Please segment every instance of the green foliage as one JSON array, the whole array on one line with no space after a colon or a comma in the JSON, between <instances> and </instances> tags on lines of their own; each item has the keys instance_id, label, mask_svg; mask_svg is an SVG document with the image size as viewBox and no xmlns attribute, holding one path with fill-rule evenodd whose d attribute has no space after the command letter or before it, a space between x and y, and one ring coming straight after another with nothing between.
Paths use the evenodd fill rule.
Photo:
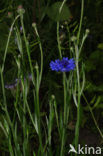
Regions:
<instances>
[{"instance_id":1,"label":"green foliage","mask_svg":"<svg viewBox=\"0 0 103 156\"><path fill-rule=\"evenodd\" d=\"M62 6L62 2L54 2L56 3L52 4L52 6L48 7L47 11L47 15L53 20L57 22L58 21L60 21L69 20L69 19L71 15L71 13L69 9L65 3L63 6L64 7L60 7Z\"/></svg>"},{"instance_id":2,"label":"green foliage","mask_svg":"<svg viewBox=\"0 0 103 156\"><path fill-rule=\"evenodd\" d=\"M10 28L8 26L4 21L1 25L0 23L0 30L1 34L0 37L1 35L0 40L0 50L3 51L4 51L6 44L7 41L6 41L8 33Z\"/></svg>"},{"instance_id":3,"label":"green foliage","mask_svg":"<svg viewBox=\"0 0 103 156\"><path fill-rule=\"evenodd\" d=\"M95 138L99 133L102 141L103 137L101 130L102 128L103 106L103 69L103 4L102 0L96 1L85 1L84 6L84 16L80 33L78 38L78 33L80 17L80 8L81 0L77 2L73 0L68 1L61 7L63 1L48 0L37 0L35 8L32 0L24 2L26 0L13 1L3 0L0 5L0 80L0 151L1 155L21 155L32 155L36 156L47 155L53 156L54 155L59 156L61 151L61 155L64 156L62 151L67 153L69 150L69 144L74 142L75 138L74 133L78 138L79 131L88 129L91 134L95 132ZM78 65L73 73L66 73L65 79L62 78L62 74L50 71L49 65L50 61L59 58L60 49L63 57L74 57ZM8 35L10 32L10 27L12 23L17 15L17 8L21 3L25 10L25 14L17 19L13 27L8 46L7 45ZM11 91L4 88L5 84L14 84L16 78L20 78L22 82L13 89ZM30 84L27 78L29 72L31 73L33 78ZM13 13L11 18L7 17L9 11ZM85 32L86 28L90 30L88 37ZM34 27L32 27L32 23L34 20L34 13L36 18L35 19ZM19 31L21 26L23 27L23 32ZM85 135L82 142L86 143ZM78 49L80 52L78 57L77 53ZM83 46L85 38L86 40L84 47ZM79 108L75 106L79 103ZM66 148L63 148L64 144L66 144ZM6 50L6 56L4 61L5 52ZM64 83L64 91L63 88L63 79ZM71 41L71 37L75 39ZM67 132L67 136L65 135L65 131ZM4 70L1 69L4 65ZM77 71L78 66L79 76ZM76 126L76 133L74 131ZM77 114L77 108L78 110L78 117ZM44 56L44 62L42 61Z\"/></svg>"}]
</instances>

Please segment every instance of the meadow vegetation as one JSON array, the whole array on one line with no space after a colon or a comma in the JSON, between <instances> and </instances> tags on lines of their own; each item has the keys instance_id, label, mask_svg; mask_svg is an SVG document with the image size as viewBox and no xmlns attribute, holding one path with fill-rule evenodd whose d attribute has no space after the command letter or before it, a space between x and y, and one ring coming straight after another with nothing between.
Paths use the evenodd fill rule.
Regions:
<instances>
[{"instance_id":1,"label":"meadow vegetation","mask_svg":"<svg viewBox=\"0 0 103 156\"><path fill-rule=\"evenodd\" d=\"M102 0L89 0L78 0L77 2L73 0L68 1L66 0L28 0L30 1L20 0L16 1L10 0L3 0L0 4L0 156L67 156L71 156L75 153L68 153L70 149L70 144L74 146L76 151L78 148L78 144L96 147L98 146L102 148L103 140L103 79L102 81L103 73L103 10L103 4Z\"/></svg>"}]
</instances>

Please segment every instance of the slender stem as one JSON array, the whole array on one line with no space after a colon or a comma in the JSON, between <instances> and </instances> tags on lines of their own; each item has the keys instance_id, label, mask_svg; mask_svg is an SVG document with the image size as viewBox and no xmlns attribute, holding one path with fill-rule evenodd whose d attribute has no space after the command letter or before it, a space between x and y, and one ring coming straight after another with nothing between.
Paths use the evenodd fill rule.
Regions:
<instances>
[{"instance_id":1,"label":"slender stem","mask_svg":"<svg viewBox=\"0 0 103 156\"><path fill-rule=\"evenodd\" d=\"M59 9L59 14L60 14L64 5L67 0L64 0L61 5Z\"/></svg>"},{"instance_id":2,"label":"slender stem","mask_svg":"<svg viewBox=\"0 0 103 156\"><path fill-rule=\"evenodd\" d=\"M59 33L59 22L57 22L57 40L58 44L59 54L60 58L62 58L61 48L60 44Z\"/></svg>"},{"instance_id":3,"label":"slender stem","mask_svg":"<svg viewBox=\"0 0 103 156\"><path fill-rule=\"evenodd\" d=\"M82 0L81 7L81 13L80 22L79 29L77 37L77 43L75 43L75 48L76 62L77 77L77 92L78 100L77 98L78 103L77 108L77 121L75 131L75 148L77 151L78 142L79 138L79 134L80 120L80 97L81 99L80 90L80 83L79 68L79 51L78 47L79 43L80 35L82 25L83 17L84 4L84 0ZM77 155L76 153L75 156Z\"/></svg>"},{"instance_id":4,"label":"slender stem","mask_svg":"<svg viewBox=\"0 0 103 156\"><path fill-rule=\"evenodd\" d=\"M5 92L4 85L4 81L2 71L0 67L1 80L2 88L4 102L5 113L7 118L8 123L11 129L14 141L15 145L15 147L17 147L17 142L15 137L15 133L13 127L13 125L11 121L10 116L7 109L7 105ZM16 148L16 152L19 152L17 148Z\"/></svg>"},{"instance_id":5,"label":"slender stem","mask_svg":"<svg viewBox=\"0 0 103 156\"><path fill-rule=\"evenodd\" d=\"M25 144L26 136L26 116L25 118L26 114L26 99L27 101L26 97L27 99L26 91L25 91L27 86L25 85L23 81L20 83L22 83L23 95L23 114L24 112L23 117L23 132L24 138L24 142ZM24 151L23 155L25 152L25 150L22 151Z\"/></svg>"},{"instance_id":6,"label":"slender stem","mask_svg":"<svg viewBox=\"0 0 103 156\"><path fill-rule=\"evenodd\" d=\"M34 77L32 64L31 59L29 47L29 44L26 37L24 26L23 19L23 15L21 14L20 16L22 28L23 28L23 32L25 44L26 48L29 61L31 71L33 80L34 87L35 85L35 78Z\"/></svg>"},{"instance_id":7,"label":"slender stem","mask_svg":"<svg viewBox=\"0 0 103 156\"><path fill-rule=\"evenodd\" d=\"M94 121L95 125L97 128L100 134L100 135L102 138L103 140L103 135L99 127L95 118L92 110L89 104L89 103L86 98L84 94L82 94L84 99L88 105L90 112Z\"/></svg>"},{"instance_id":8,"label":"slender stem","mask_svg":"<svg viewBox=\"0 0 103 156\"><path fill-rule=\"evenodd\" d=\"M70 49L71 45L71 38L70 40L71 37L70 30L69 26L66 26L68 33L69 46ZM72 57L72 53L70 52L70 57ZM69 50L71 51L71 49Z\"/></svg>"},{"instance_id":9,"label":"slender stem","mask_svg":"<svg viewBox=\"0 0 103 156\"><path fill-rule=\"evenodd\" d=\"M81 5L81 15L80 20L79 29L77 37L77 43L79 43L80 34L82 25L83 18L84 6L84 0L82 0Z\"/></svg>"},{"instance_id":10,"label":"slender stem","mask_svg":"<svg viewBox=\"0 0 103 156\"><path fill-rule=\"evenodd\" d=\"M55 113L57 125L59 134L60 140L61 138L61 136L59 123L58 115L57 110L56 101L55 99L54 105Z\"/></svg>"},{"instance_id":11,"label":"slender stem","mask_svg":"<svg viewBox=\"0 0 103 156\"><path fill-rule=\"evenodd\" d=\"M40 75L39 73L38 66L36 66L37 79L36 84L36 106L37 112L36 110L38 121L38 131L40 146L42 156L43 154L43 150L42 137L41 128L40 113L39 98L39 90L42 77L43 67L43 54L42 45L40 41L39 42L39 46L41 54L41 64ZM39 40L40 40L39 34L37 30L36 23L32 23L34 24L32 25L34 28L36 34Z\"/></svg>"},{"instance_id":12,"label":"slender stem","mask_svg":"<svg viewBox=\"0 0 103 156\"><path fill-rule=\"evenodd\" d=\"M39 78L39 84L40 86L42 76L43 68L43 51L41 42L39 40L39 46L41 54L41 68ZM39 39L40 39L39 34L37 29L36 24L32 25L34 26L35 31L38 38Z\"/></svg>"},{"instance_id":13,"label":"slender stem","mask_svg":"<svg viewBox=\"0 0 103 156\"><path fill-rule=\"evenodd\" d=\"M63 77L64 91L64 126L67 126L65 125L67 120L66 121L67 117L66 119L67 115L67 100L66 102L67 95L66 82L66 73L63 73Z\"/></svg>"},{"instance_id":14,"label":"slender stem","mask_svg":"<svg viewBox=\"0 0 103 156\"><path fill-rule=\"evenodd\" d=\"M67 100L66 102L67 96L66 83L66 75L67 74L63 73L63 79L64 93L64 118L63 125L62 138L61 147L61 151L60 156L63 156L64 154L65 138L66 129L67 119Z\"/></svg>"},{"instance_id":15,"label":"slender stem","mask_svg":"<svg viewBox=\"0 0 103 156\"><path fill-rule=\"evenodd\" d=\"M80 119L80 96L81 98L80 91L80 83L79 70L79 52L78 45L75 45L76 61L76 68L77 74L76 72L77 76L77 92L78 100L77 98L78 103L77 108L77 120L75 132L75 148L77 151L77 147L79 138L79 133Z\"/></svg>"},{"instance_id":16,"label":"slender stem","mask_svg":"<svg viewBox=\"0 0 103 156\"><path fill-rule=\"evenodd\" d=\"M36 68L37 78L36 85L36 89L35 87L36 91L36 104L35 102L36 107L35 105L37 117L38 127L38 131L40 146L41 152L41 156L43 156L43 148L42 139L41 126L40 116L40 112L39 99L39 71L37 66Z\"/></svg>"},{"instance_id":17,"label":"slender stem","mask_svg":"<svg viewBox=\"0 0 103 156\"><path fill-rule=\"evenodd\" d=\"M14 20L10 28L10 32L9 33L7 42L6 47L4 54L3 62L2 67L2 71L3 73L5 61L7 53L8 47L10 40L11 35L13 28L14 25L16 21L20 16L19 14Z\"/></svg>"}]
</instances>

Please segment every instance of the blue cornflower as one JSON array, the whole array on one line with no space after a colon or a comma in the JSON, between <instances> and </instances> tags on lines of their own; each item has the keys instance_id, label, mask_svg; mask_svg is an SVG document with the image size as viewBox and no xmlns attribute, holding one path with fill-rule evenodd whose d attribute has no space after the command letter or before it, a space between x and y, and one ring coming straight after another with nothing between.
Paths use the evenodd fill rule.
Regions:
<instances>
[{"instance_id":1,"label":"blue cornflower","mask_svg":"<svg viewBox=\"0 0 103 156\"><path fill-rule=\"evenodd\" d=\"M73 58L68 60L68 57L63 57L63 59L62 60L56 59L58 60L52 61L50 62L50 66L51 70L56 71L67 72L73 70L74 70L75 66L75 62Z\"/></svg>"},{"instance_id":2,"label":"blue cornflower","mask_svg":"<svg viewBox=\"0 0 103 156\"><path fill-rule=\"evenodd\" d=\"M56 62L52 61L50 63L50 68L54 71L60 71L60 60L58 59L56 60L54 61Z\"/></svg>"}]
</instances>

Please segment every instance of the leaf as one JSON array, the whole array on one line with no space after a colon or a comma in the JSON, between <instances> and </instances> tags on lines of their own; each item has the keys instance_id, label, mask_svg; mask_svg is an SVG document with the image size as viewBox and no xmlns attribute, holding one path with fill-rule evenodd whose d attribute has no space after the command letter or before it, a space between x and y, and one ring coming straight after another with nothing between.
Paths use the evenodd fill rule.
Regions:
<instances>
[{"instance_id":1,"label":"leaf","mask_svg":"<svg viewBox=\"0 0 103 156\"><path fill-rule=\"evenodd\" d=\"M69 19L71 15L71 13L69 9L65 3L63 6L61 12L60 11L60 7L61 9L62 2L55 2L54 4L49 7L48 6L47 13L47 14L49 17L50 18L53 20L57 22L58 21L69 20Z\"/></svg>"}]
</instances>

